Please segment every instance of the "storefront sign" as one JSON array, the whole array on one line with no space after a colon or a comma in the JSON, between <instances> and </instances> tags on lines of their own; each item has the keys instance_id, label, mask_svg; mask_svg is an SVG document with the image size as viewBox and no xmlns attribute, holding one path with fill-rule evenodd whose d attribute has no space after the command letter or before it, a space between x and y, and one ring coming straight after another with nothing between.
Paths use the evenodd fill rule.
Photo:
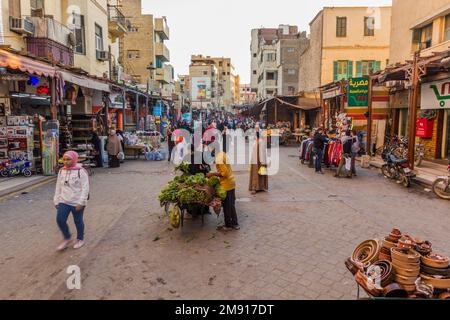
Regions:
<instances>
[{"instance_id":1,"label":"storefront sign","mask_svg":"<svg viewBox=\"0 0 450 320\"><path fill-rule=\"evenodd\" d=\"M341 90L339 88L328 91L324 91L322 94L322 98L325 99L330 99L335 97L341 95Z\"/></svg>"},{"instance_id":2,"label":"storefront sign","mask_svg":"<svg viewBox=\"0 0 450 320\"><path fill-rule=\"evenodd\" d=\"M432 138L433 134L434 121L433 119L429 119L421 118L422 119L417 119L416 130L416 135L417 137L426 138Z\"/></svg>"},{"instance_id":3,"label":"storefront sign","mask_svg":"<svg viewBox=\"0 0 450 320\"><path fill-rule=\"evenodd\" d=\"M0 74L0 81L28 81L29 79L30 78L26 75L16 74L10 74L6 73L8 74Z\"/></svg>"},{"instance_id":4,"label":"storefront sign","mask_svg":"<svg viewBox=\"0 0 450 320\"><path fill-rule=\"evenodd\" d=\"M450 109L450 79L426 83L422 84L421 89L421 109Z\"/></svg>"},{"instance_id":5,"label":"storefront sign","mask_svg":"<svg viewBox=\"0 0 450 320\"><path fill-rule=\"evenodd\" d=\"M361 107L368 106L369 80L366 78L362 77L360 78L350 78L348 85L348 107Z\"/></svg>"}]
</instances>

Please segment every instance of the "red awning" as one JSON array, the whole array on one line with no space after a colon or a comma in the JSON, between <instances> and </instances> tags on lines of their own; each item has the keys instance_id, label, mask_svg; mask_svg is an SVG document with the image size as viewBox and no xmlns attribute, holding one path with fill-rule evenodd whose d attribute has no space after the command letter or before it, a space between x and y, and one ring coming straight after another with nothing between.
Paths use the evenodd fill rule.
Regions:
<instances>
[{"instance_id":1,"label":"red awning","mask_svg":"<svg viewBox=\"0 0 450 320\"><path fill-rule=\"evenodd\" d=\"M54 77L56 69L49 65L39 61L23 56L0 49L0 67L4 67L41 76L50 77Z\"/></svg>"}]
</instances>

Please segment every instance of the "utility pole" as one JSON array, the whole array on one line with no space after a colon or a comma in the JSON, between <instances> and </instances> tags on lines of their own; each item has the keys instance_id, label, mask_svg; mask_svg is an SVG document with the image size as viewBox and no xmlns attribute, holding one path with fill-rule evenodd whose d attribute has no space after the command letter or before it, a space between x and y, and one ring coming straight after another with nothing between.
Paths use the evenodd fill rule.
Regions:
<instances>
[{"instance_id":1,"label":"utility pole","mask_svg":"<svg viewBox=\"0 0 450 320\"><path fill-rule=\"evenodd\" d=\"M420 52L415 52L414 57L412 68L411 86L410 90L409 101L409 123L408 146L408 159L411 170L414 170L415 139L417 111L418 87L419 80L419 76L418 63L420 55Z\"/></svg>"}]
</instances>

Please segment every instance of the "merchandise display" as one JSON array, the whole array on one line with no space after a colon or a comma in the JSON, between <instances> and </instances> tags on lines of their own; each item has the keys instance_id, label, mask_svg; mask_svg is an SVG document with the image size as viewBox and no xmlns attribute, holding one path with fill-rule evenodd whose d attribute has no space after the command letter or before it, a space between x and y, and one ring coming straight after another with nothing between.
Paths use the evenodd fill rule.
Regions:
<instances>
[{"instance_id":1,"label":"merchandise display","mask_svg":"<svg viewBox=\"0 0 450 320\"><path fill-rule=\"evenodd\" d=\"M400 232L400 230L394 228L383 240L373 239L364 241L356 247L351 256L345 262L346 267L353 275L357 283L369 296L374 297L419 298L437 298L448 299L447 293L450 289L450 275L449 258L445 255L433 252L431 243Z\"/></svg>"}]
</instances>

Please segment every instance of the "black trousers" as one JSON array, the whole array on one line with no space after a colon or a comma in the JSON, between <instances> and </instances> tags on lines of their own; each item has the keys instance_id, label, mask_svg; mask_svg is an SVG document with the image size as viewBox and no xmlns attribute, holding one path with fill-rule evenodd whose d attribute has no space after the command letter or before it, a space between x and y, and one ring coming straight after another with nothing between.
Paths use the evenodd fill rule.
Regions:
<instances>
[{"instance_id":1,"label":"black trousers","mask_svg":"<svg viewBox=\"0 0 450 320\"><path fill-rule=\"evenodd\" d=\"M236 200L235 195L235 189L232 190L228 191L227 190L227 195L225 199L222 203L224 211L224 215L225 225L227 227L237 226L238 222L235 205Z\"/></svg>"},{"instance_id":2,"label":"black trousers","mask_svg":"<svg viewBox=\"0 0 450 320\"><path fill-rule=\"evenodd\" d=\"M113 168L120 167L120 162L117 156L109 155L109 167Z\"/></svg>"}]
</instances>

